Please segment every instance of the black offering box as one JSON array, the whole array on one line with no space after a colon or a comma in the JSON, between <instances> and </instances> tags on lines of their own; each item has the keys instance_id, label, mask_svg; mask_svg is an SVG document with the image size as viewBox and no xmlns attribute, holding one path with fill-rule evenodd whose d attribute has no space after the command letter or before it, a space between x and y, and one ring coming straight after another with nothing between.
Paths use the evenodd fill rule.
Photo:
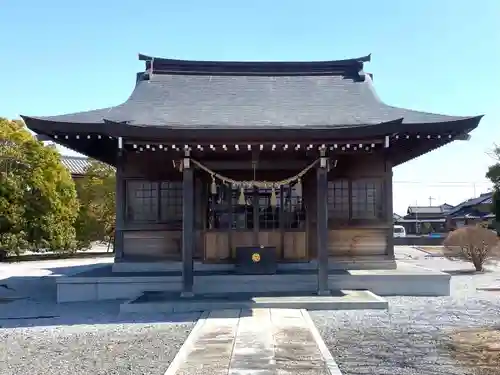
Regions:
<instances>
[{"instance_id":1,"label":"black offering box","mask_svg":"<svg viewBox=\"0 0 500 375\"><path fill-rule=\"evenodd\" d=\"M249 247L236 247L236 272L242 274L275 274L277 269L277 262L276 249L275 247L255 246Z\"/></svg>"}]
</instances>

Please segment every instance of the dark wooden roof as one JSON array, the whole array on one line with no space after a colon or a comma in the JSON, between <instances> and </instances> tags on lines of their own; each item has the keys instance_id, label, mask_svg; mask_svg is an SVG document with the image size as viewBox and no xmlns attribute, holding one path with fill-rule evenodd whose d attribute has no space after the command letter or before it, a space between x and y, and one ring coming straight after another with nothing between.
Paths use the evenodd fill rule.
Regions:
<instances>
[{"instance_id":1,"label":"dark wooden roof","mask_svg":"<svg viewBox=\"0 0 500 375\"><path fill-rule=\"evenodd\" d=\"M489 204L493 204L493 195L494 194L492 192L484 193L478 197L469 199L460 203L447 213L449 214L447 215L453 216L461 212L462 210L472 208L478 205Z\"/></svg>"},{"instance_id":2,"label":"dark wooden roof","mask_svg":"<svg viewBox=\"0 0 500 375\"><path fill-rule=\"evenodd\" d=\"M480 117L449 116L405 109L387 105L377 96L370 76L364 73L363 64L370 60L370 56L354 59L317 62L226 62L177 60L156 58L140 55L141 60L146 60L146 71L138 74L137 83L129 99L118 106L58 116L40 117L23 117L28 126L36 132L53 131L73 131L77 123L82 130L94 131L108 128L113 124L123 132L127 132L126 128L139 127L141 132L148 128L179 129L187 130L200 129L320 129L339 132L349 127L360 136L367 132L380 134L401 131L446 131L461 132L473 130L479 122Z\"/></svg>"}]
</instances>

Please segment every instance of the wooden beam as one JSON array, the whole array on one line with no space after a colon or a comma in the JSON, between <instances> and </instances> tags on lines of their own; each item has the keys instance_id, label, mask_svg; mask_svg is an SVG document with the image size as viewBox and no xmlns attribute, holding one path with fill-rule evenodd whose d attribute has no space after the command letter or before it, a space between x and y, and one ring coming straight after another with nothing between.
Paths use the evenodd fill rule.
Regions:
<instances>
[{"instance_id":1,"label":"wooden beam","mask_svg":"<svg viewBox=\"0 0 500 375\"><path fill-rule=\"evenodd\" d=\"M280 195L279 210L279 219L280 241L280 257L282 260L285 259L285 249L284 245L285 233L285 213L284 209L285 203L284 195L285 191L285 187L280 185L279 191ZM291 205L291 198L292 196L291 191L292 187L290 185L287 187L288 191L287 194L290 200L290 207ZM290 209L291 212L291 206Z\"/></svg>"},{"instance_id":2,"label":"wooden beam","mask_svg":"<svg viewBox=\"0 0 500 375\"><path fill-rule=\"evenodd\" d=\"M125 161L125 155L122 149L119 149L116 161L116 176L115 174L116 181L115 204L116 215L115 222L115 236L114 241L115 253L114 257L116 262L122 261L124 256L124 240L125 218L126 197L125 188L125 184L126 182L123 176Z\"/></svg>"},{"instance_id":3,"label":"wooden beam","mask_svg":"<svg viewBox=\"0 0 500 375\"><path fill-rule=\"evenodd\" d=\"M254 186L253 190L252 203L253 208L252 212L253 218L253 245L256 247L260 246L259 240L260 218L260 214L259 216L260 210L259 204L260 202L259 192L259 188Z\"/></svg>"},{"instance_id":4,"label":"wooden beam","mask_svg":"<svg viewBox=\"0 0 500 375\"><path fill-rule=\"evenodd\" d=\"M317 209L317 250L318 272L318 295L329 295L330 293L328 286L328 208L326 203L327 197L327 167L320 164L317 168L317 172L316 176L317 180Z\"/></svg>"},{"instance_id":5,"label":"wooden beam","mask_svg":"<svg viewBox=\"0 0 500 375\"><path fill-rule=\"evenodd\" d=\"M387 233L386 244L386 254L394 259L395 255L394 250L394 244L393 221L393 176L392 163L387 157L385 161L384 180L384 216L385 222L390 226Z\"/></svg>"},{"instance_id":6,"label":"wooden beam","mask_svg":"<svg viewBox=\"0 0 500 375\"><path fill-rule=\"evenodd\" d=\"M235 144L241 151L248 150L248 145L250 145L252 150L259 150L261 145L266 149L272 149L274 144L274 150L283 150L286 144L286 149L294 149L296 145L300 145L300 148L307 148L308 145L312 145L316 150L318 146L325 144L329 147L335 144L342 145L349 144L354 146L360 144L383 144L385 140L383 136L378 138L356 139L333 139L317 141L303 141L300 139L293 139L285 143L275 141L265 140L252 142L210 141L202 140L199 142L187 142L192 151L196 150L198 145L203 147L203 149L212 149L213 147L217 148L221 148L225 145L227 149L236 149ZM148 144L151 145L164 145L171 148L174 143L178 149L183 149L185 142L174 142L170 140L160 140L156 139L146 140L141 139L133 140L128 139L125 144L143 146Z\"/></svg>"},{"instance_id":7,"label":"wooden beam","mask_svg":"<svg viewBox=\"0 0 500 375\"><path fill-rule=\"evenodd\" d=\"M193 257L193 252L195 241L194 218L194 171L187 158L184 159L183 174L183 220L182 243L182 259L183 263L182 274L182 291L181 295L184 297L193 297L194 272Z\"/></svg>"},{"instance_id":8,"label":"wooden beam","mask_svg":"<svg viewBox=\"0 0 500 375\"><path fill-rule=\"evenodd\" d=\"M309 161L291 160L287 161L283 160L259 160L257 167L258 170L290 170L303 169L312 162ZM243 161L203 161L203 164L210 169L219 171L226 170L238 170L253 169L252 165L251 160Z\"/></svg>"}]
</instances>

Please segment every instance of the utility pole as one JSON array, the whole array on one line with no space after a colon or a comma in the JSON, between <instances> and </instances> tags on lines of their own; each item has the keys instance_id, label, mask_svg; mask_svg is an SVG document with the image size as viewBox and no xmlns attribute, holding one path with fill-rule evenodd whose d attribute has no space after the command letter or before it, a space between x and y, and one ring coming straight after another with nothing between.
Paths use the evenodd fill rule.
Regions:
<instances>
[{"instance_id":1,"label":"utility pole","mask_svg":"<svg viewBox=\"0 0 500 375\"><path fill-rule=\"evenodd\" d=\"M415 215L415 230L416 234L419 234L420 230L420 225L418 219L418 201L415 201L415 208L416 206Z\"/></svg>"},{"instance_id":2,"label":"utility pole","mask_svg":"<svg viewBox=\"0 0 500 375\"><path fill-rule=\"evenodd\" d=\"M429 206L432 206L432 201L436 199L435 198L431 196L428 197L429 201Z\"/></svg>"}]
</instances>

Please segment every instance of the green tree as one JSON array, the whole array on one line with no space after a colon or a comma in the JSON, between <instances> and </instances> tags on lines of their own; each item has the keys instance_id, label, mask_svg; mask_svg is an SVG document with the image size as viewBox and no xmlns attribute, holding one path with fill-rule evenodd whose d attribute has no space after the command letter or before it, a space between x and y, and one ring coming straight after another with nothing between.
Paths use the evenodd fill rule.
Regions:
<instances>
[{"instance_id":1,"label":"green tree","mask_svg":"<svg viewBox=\"0 0 500 375\"><path fill-rule=\"evenodd\" d=\"M80 247L90 247L93 241L103 241L107 242L112 240L114 234L115 220L115 190L116 184L114 168L102 162L91 160L86 170L85 176L81 179L77 181L77 189L80 202L80 211L75 225L76 229L77 239Z\"/></svg>"},{"instance_id":2,"label":"green tree","mask_svg":"<svg viewBox=\"0 0 500 375\"><path fill-rule=\"evenodd\" d=\"M490 155L495 159L495 163L489 167L486 176L493 184L494 193L493 194L493 204L491 205L493 213L495 214L495 227L498 235L500 235L500 146L495 145L495 146Z\"/></svg>"},{"instance_id":3,"label":"green tree","mask_svg":"<svg viewBox=\"0 0 500 375\"><path fill-rule=\"evenodd\" d=\"M79 206L76 194L75 186L68 171L61 163L59 154L53 147L46 147L42 142L38 141L27 131L22 122L0 118L0 248L9 253L19 253L26 249L33 250L45 249L55 251L71 250L75 248L75 233L73 225L77 215Z\"/></svg>"},{"instance_id":4,"label":"green tree","mask_svg":"<svg viewBox=\"0 0 500 375\"><path fill-rule=\"evenodd\" d=\"M426 222L424 222L422 226L422 234L428 234L432 232L432 227L430 223Z\"/></svg>"}]
</instances>

